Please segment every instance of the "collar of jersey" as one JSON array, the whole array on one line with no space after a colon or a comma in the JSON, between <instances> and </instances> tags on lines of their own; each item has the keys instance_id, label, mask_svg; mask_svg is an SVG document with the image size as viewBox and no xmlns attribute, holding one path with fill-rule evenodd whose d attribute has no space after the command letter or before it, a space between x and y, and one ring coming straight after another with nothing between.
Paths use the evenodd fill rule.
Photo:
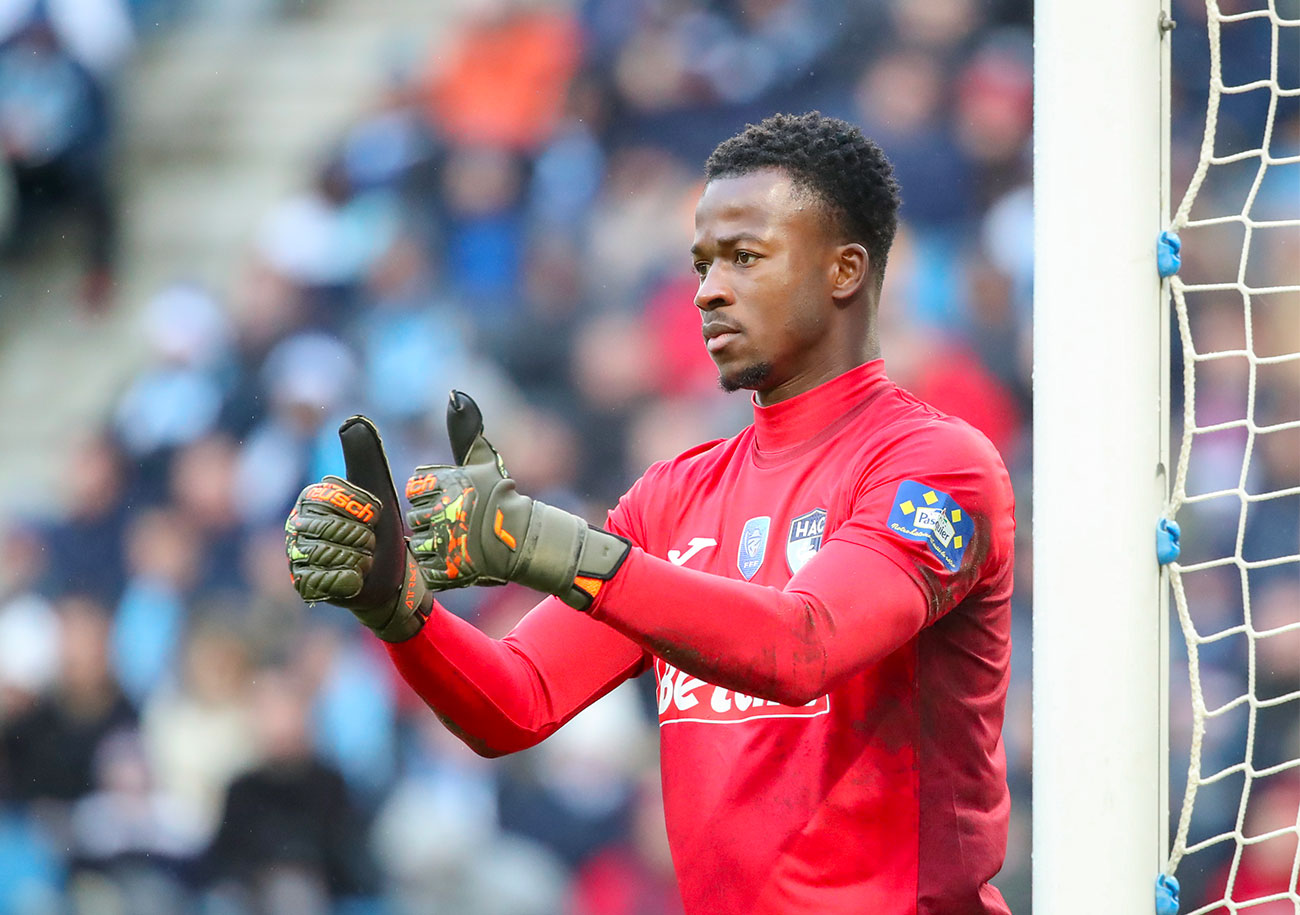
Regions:
<instances>
[{"instance_id":1,"label":"collar of jersey","mask_svg":"<svg viewBox=\"0 0 1300 915\"><path fill-rule=\"evenodd\" d=\"M883 361L878 359L854 368L806 392L776 404L765 406L754 403L754 443L756 463L769 466L797 457L832 436L841 428L888 384Z\"/></svg>"}]
</instances>

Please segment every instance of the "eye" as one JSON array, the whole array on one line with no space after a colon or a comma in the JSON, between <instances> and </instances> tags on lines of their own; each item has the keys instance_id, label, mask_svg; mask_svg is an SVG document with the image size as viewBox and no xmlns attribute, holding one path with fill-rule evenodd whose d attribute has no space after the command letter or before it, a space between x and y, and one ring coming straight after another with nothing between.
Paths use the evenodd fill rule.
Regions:
<instances>
[{"instance_id":1,"label":"eye","mask_svg":"<svg viewBox=\"0 0 1300 915\"><path fill-rule=\"evenodd\" d=\"M702 280L707 274L710 265L708 261L700 260L694 262L692 266L695 273Z\"/></svg>"},{"instance_id":2,"label":"eye","mask_svg":"<svg viewBox=\"0 0 1300 915\"><path fill-rule=\"evenodd\" d=\"M759 258L758 254L744 250L738 250L735 255L735 262L741 266L748 266L756 262Z\"/></svg>"}]
</instances>

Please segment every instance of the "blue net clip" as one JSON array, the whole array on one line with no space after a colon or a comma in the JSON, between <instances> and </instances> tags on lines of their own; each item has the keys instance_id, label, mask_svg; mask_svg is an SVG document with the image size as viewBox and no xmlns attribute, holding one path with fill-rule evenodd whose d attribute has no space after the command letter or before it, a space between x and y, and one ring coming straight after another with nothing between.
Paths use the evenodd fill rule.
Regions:
<instances>
[{"instance_id":1,"label":"blue net clip","mask_svg":"<svg viewBox=\"0 0 1300 915\"><path fill-rule=\"evenodd\" d=\"M1168 231L1162 231L1158 237L1157 252L1157 266L1160 277L1167 278L1177 273L1181 265L1181 240L1176 233Z\"/></svg>"},{"instance_id":2,"label":"blue net clip","mask_svg":"<svg viewBox=\"0 0 1300 915\"><path fill-rule=\"evenodd\" d=\"M1177 915L1179 908L1179 882L1174 876L1163 874L1156 879L1156 915Z\"/></svg>"},{"instance_id":3,"label":"blue net clip","mask_svg":"<svg viewBox=\"0 0 1300 915\"><path fill-rule=\"evenodd\" d=\"M1180 554L1180 527L1176 521L1167 518L1163 518L1158 522L1156 542L1157 556L1159 564L1165 565L1177 559Z\"/></svg>"}]
</instances>

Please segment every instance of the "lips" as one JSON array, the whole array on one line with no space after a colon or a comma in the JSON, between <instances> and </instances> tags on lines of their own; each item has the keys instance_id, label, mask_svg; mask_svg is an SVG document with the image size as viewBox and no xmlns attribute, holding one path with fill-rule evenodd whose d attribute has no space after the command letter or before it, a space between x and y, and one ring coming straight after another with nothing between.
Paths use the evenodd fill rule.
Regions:
<instances>
[{"instance_id":1,"label":"lips","mask_svg":"<svg viewBox=\"0 0 1300 915\"><path fill-rule=\"evenodd\" d=\"M714 321L704 325L702 329L703 336L706 341L706 347L710 353L718 352L740 335L741 331L738 327L724 322Z\"/></svg>"}]
</instances>

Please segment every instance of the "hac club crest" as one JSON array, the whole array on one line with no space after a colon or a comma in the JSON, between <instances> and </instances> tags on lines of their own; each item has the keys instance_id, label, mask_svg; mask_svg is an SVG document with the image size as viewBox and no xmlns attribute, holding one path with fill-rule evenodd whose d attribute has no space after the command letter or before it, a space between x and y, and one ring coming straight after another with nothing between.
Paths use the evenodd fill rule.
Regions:
<instances>
[{"instance_id":1,"label":"hac club crest","mask_svg":"<svg viewBox=\"0 0 1300 915\"><path fill-rule=\"evenodd\" d=\"M798 572L807 561L820 549L826 525L827 511L821 508L816 508L791 520L786 547L786 557L789 568L792 573Z\"/></svg>"},{"instance_id":2,"label":"hac club crest","mask_svg":"<svg viewBox=\"0 0 1300 915\"><path fill-rule=\"evenodd\" d=\"M740 537L737 564L739 570L746 580L750 580L762 565L767 543L771 519L767 515L748 519L745 524Z\"/></svg>"}]
</instances>

